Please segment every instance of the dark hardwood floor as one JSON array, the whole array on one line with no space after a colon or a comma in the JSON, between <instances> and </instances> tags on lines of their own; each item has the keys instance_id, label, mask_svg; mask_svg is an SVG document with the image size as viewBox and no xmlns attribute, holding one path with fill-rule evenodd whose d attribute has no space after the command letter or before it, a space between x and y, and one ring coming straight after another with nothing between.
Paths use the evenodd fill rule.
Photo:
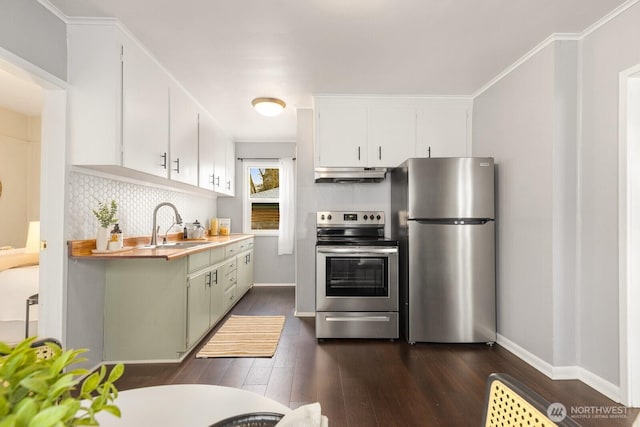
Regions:
<instances>
[{"instance_id":1,"label":"dark hardwood floor","mask_svg":"<svg viewBox=\"0 0 640 427\"><path fill-rule=\"evenodd\" d=\"M274 358L241 358L195 359L195 351L180 364L131 364L126 366L125 374L116 384L119 390L162 384L195 383L214 384L246 389L276 400L292 408L319 400L323 414L328 416L331 427L350 426L479 426L482 420L486 379L491 372L509 373L552 402L561 402L569 411L571 407L609 408L618 405L581 382L572 380L553 381L498 345L491 347L481 344L466 345L420 344L413 346L401 341L375 340L327 340L316 342L313 318L294 318L294 288L259 287L251 290L233 309L232 314L253 315L286 314L285 327ZM638 410L628 409L622 418L581 418L577 420L584 426L631 426L638 415Z\"/></svg>"}]
</instances>

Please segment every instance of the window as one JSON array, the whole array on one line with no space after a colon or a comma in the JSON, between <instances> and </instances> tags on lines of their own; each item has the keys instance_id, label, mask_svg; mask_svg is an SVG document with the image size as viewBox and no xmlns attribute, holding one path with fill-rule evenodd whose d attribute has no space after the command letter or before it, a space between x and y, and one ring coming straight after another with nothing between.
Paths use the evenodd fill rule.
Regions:
<instances>
[{"instance_id":1,"label":"window","mask_svg":"<svg viewBox=\"0 0 640 427\"><path fill-rule=\"evenodd\" d=\"M249 233L263 235L272 235L277 236L278 232L280 219L279 176L279 168L277 163L245 162L244 175L244 222L243 224L244 232Z\"/></svg>"}]
</instances>

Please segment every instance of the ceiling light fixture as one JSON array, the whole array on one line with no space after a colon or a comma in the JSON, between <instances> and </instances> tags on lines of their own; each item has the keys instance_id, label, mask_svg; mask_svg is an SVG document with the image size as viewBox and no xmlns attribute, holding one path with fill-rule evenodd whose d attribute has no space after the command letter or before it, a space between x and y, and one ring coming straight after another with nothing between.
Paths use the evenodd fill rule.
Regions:
<instances>
[{"instance_id":1,"label":"ceiling light fixture","mask_svg":"<svg viewBox=\"0 0 640 427\"><path fill-rule=\"evenodd\" d=\"M272 117L277 115L281 113L286 106L285 102L279 99L275 98L263 97L252 99L252 104L257 111L261 114L268 117Z\"/></svg>"}]
</instances>

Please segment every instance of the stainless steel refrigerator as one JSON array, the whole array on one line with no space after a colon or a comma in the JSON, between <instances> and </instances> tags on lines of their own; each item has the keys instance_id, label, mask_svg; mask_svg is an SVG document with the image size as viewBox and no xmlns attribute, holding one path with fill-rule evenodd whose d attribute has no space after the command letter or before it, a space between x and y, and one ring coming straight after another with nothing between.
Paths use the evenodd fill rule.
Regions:
<instances>
[{"instance_id":1,"label":"stainless steel refrigerator","mask_svg":"<svg viewBox=\"0 0 640 427\"><path fill-rule=\"evenodd\" d=\"M494 163L493 158L410 158L391 172L391 236L399 242L400 267L401 331L409 342L439 342L444 343L495 342L496 338Z\"/></svg>"}]
</instances>

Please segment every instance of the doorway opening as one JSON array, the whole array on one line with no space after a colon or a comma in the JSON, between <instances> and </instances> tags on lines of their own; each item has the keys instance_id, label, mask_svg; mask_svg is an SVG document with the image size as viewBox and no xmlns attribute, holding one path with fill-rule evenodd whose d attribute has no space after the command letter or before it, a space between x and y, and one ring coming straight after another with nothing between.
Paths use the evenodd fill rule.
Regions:
<instances>
[{"instance_id":1,"label":"doorway opening","mask_svg":"<svg viewBox=\"0 0 640 427\"><path fill-rule=\"evenodd\" d=\"M66 248L64 236L65 225L66 187L67 166L66 157L66 112L67 108L66 93L67 83L7 50L0 48L0 70L19 81L30 82L41 95L40 138L39 211L37 215L40 221L40 233L38 327L37 335L56 338L65 341L65 328L66 258Z\"/></svg>"},{"instance_id":2,"label":"doorway opening","mask_svg":"<svg viewBox=\"0 0 640 427\"><path fill-rule=\"evenodd\" d=\"M620 387L622 404L633 407L640 407L640 311L637 306L640 299L640 263L636 262L640 255L640 64L620 73L619 82L619 250L619 307L620 339Z\"/></svg>"}]
</instances>

